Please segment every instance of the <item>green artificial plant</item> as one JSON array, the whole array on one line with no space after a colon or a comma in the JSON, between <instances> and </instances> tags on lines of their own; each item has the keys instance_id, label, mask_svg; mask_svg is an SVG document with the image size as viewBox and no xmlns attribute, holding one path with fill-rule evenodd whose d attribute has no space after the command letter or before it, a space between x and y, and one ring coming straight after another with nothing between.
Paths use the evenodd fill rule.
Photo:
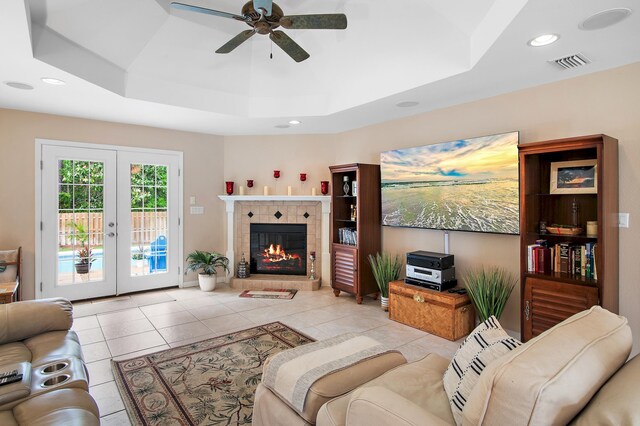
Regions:
<instances>
[{"instance_id":1,"label":"green artificial plant","mask_svg":"<svg viewBox=\"0 0 640 426\"><path fill-rule=\"evenodd\" d=\"M486 269L482 267L468 271L464 277L465 286L471 300L475 307L482 323L492 315L499 319L510 296L517 282L516 278L510 272L498 267L490 267Z\"/></svg>"},{"instance_id":2,"label":"green artificial plant","mask_svg":"<svg viewBox=\"0 0 640 426\"><path fill-rule=\"evenodd\" d=\"M218 274L216 268L220 267L224 269L226 273L229 273L229 259L221 254L216 252L209 252L196 250L187 256L187 270L196 272L202 270L201 274L212 275Z\"/></svg>"},{"instance_id":3,"label":"green artificial plant","mask_svg":"<svg viewBox=\"0 0 640 426\"><path fill-rule=\"evenodd\" d=\"M389 282L394 281L399 279L402 266L402 261L398 255L393 256L386 252L381 254L377 253L375 257L369 254L368 258L371 265L372 271L382 297L388 298Z\"/></svg>"}]
</instances>

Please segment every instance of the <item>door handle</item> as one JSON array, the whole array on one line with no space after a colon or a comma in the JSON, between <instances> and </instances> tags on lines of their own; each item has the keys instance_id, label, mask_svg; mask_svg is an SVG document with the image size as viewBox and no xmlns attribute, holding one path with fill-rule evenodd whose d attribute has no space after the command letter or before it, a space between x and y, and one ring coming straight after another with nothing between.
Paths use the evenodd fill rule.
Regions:
<instances>
[{"instance_id":1,"label":"door handle","mask_svg":"<svg viewBox=\"0 0 640 426\"><path fill-rule=\"evenodd\" d=\"M114 237L115 235L115 233L114 232L110 232L106 235L109 237Z\"/></svg>"}]
</instances>

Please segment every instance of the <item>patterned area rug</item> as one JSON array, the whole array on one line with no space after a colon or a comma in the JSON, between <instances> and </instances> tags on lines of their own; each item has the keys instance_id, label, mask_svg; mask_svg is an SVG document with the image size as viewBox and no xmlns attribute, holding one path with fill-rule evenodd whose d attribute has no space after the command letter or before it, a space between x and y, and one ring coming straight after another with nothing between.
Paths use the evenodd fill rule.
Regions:
<instances>
[{"instance_id":1,"label":"patterned area rug","mask_svg":"<svg viewBox=\"0 0 640 426\"><path fill-rule=\"evenodd\" d=\"M241 293L238 297L251 298L278 299L292 299L298 291L297 289L265 289L263 290L246 290Z\"/></svg>"},{"instance_id":2,"label":"patterned area rug","mask_svg":"<svg viewBox=\"0 0 640 426\"><path fill-rule=\"evenodd\" d=\"M278 322L268 324L179 347L123 361L112 361L112 367L117 385L133 425L250 425L252 420L253 400L255 390L262 377L262 365L269 356L287 349L309 343L315 340Z\"/></svg>"}]
</instances>

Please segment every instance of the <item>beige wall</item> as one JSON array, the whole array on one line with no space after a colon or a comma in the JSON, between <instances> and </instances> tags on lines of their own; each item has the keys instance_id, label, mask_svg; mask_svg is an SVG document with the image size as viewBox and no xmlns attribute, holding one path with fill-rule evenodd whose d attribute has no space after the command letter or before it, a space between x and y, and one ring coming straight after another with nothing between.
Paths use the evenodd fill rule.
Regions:
<instances>
[{"instance_id":1,"label":"beige wall","mask_svg":"<svg viewBox=\"0 0 640 426\"><path fill-rule=\"evenodd\" d=\"M283 186L295 181L298 172L309 171L311 183L319 186L318 182L328 176L327 165L355 162L378 163L380 151L416 146L515 130L520 130L521 143L599 133L607 134L618 139L620 148L620 212L630 212L630 229L620 229L620 312L628 318L637 341L640 341L640 286L637 281L640 267L636 259L637 245L640 240L640 191L640 118L640 63L625 67L512 93L335 135L319 136L259 137L225 137L225 176L235 180L255 178L261 186L263 181L271 183L271 171L277 167L283 170ZM498 265L518 273L518 237L514 236L452 232L450 242L460 272L474 265ZM443 231L399 229L385 227L383 231L384 250L400 253L415 249L443 250ZM519 331L519 294L515 291L504 314L503 321L508 328Z\"/></svg>"},{"instance_id":2,"label":"beige wall","mask_svg":"<svg viewBox=\"0 0 640 426\"><path fill-rule=\"evenodd\" d=\"M223 137L65 117L0 109L0 192L2 201L0 205L0 249L22 245L24 252L24 280L23 297L33 299L35 292L34 280L35 216L35 139L39 138L182 151L184 155L184 253L197 249L209 249L224 250L224 229L221 224L224 219L224 209L212 195L222 191L223 161ZM205 207L205 215L189 215L189 199L191 195L197 196L198 205ZM195 280L194 276L185 276L185 281Z\"/></svg>"}]
</instances>

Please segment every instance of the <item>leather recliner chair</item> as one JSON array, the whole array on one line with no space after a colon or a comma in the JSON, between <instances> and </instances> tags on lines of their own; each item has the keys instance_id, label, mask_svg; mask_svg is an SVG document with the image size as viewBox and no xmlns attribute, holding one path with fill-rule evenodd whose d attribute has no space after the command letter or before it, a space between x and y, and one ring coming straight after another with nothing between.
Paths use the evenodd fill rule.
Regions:
<instances>
[{"instance_id":1,"label":"leather recliner chair","mask_svg":"<svg viewBox=\"0 0 640 426\"><path fill-rule=\"evenodd\" d=\"M70 330L73 321L71 304L67 299L57 298L43 300L19 302L0 306L0 373L15 370L23 375L23 381L0 386L0 425L99 425L99 413L97 405L88 392L88 376L77 334Z\"/></svg>"}]
</instances>

